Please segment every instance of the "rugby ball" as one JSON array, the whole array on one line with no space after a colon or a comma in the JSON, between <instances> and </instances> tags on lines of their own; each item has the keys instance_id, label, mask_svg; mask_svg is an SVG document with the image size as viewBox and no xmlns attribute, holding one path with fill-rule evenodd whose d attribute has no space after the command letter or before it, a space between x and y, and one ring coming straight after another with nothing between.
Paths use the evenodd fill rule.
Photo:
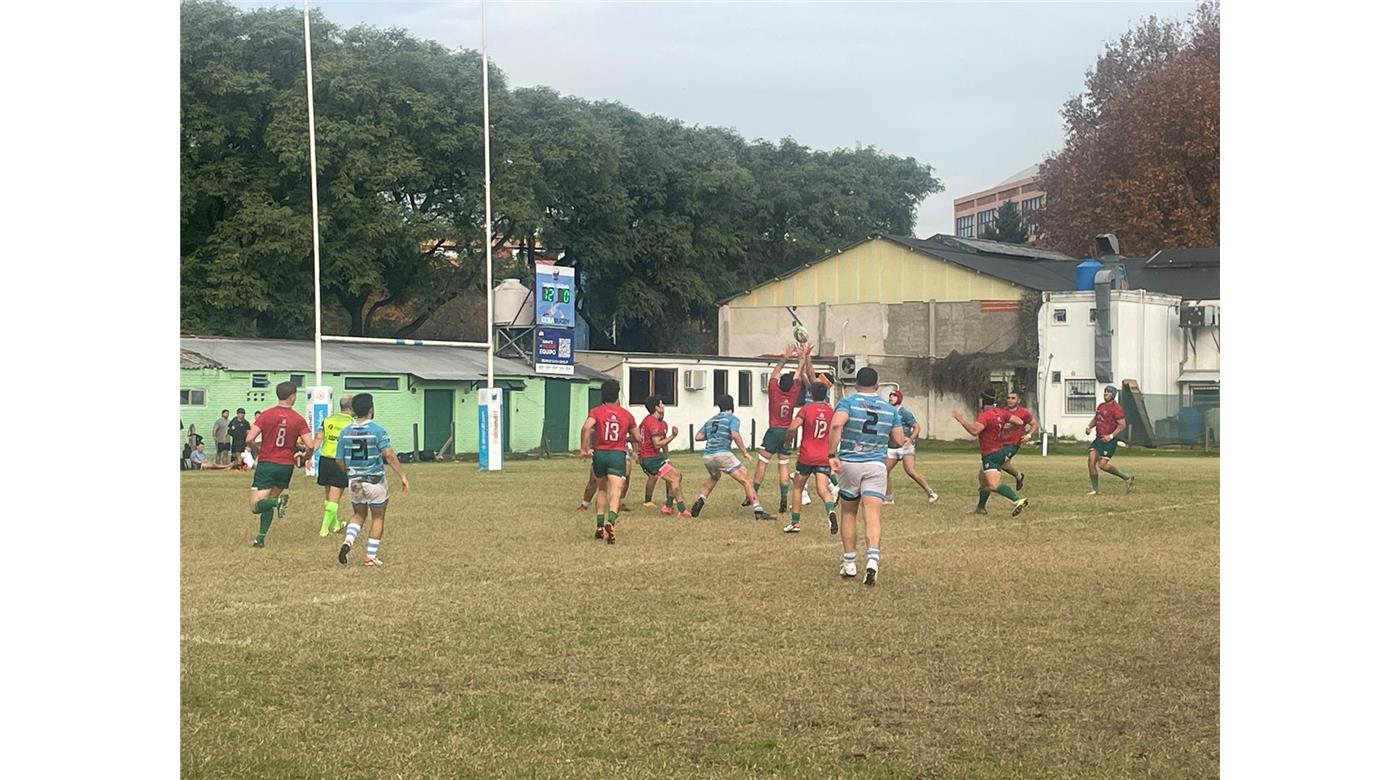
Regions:
<instances>
[{"instance_id":1,"label":"rugby ball","mask_svg":"<svg viewBox=\"0 0 1400 780\"><path fill-rule=\"evenodd\" d=\"M806 328L799 324L793 327L793 335L796 342L800 344L805 343L809 340L809 335Z\"/></svg>"}]
</instances>

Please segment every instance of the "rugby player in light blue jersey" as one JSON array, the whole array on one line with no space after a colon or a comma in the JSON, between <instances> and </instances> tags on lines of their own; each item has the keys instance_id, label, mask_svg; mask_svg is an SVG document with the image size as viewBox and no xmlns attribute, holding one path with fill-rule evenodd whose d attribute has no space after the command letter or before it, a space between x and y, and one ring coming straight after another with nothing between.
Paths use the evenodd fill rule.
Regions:
<instances>
[{"instance_id":1,"label":"rugby player in light blue jersey","mask_svg":"<svg viewBox=\"0 0 1400 780\"><path fill-rule=\"evenodd\" d=\"M359 393L352 398L351 407L355 422L341 430L336 446L336 459L349 480L349 492L353 515L338 554L338 560L343 565L348 562L348 556L368 512L372 520L367 542L364 566L383 565L377 554L382 535L388 496L384 465L388 464L399 478L404 492L408 493L409 483L384 428L373 421L373 399L370 393Z\"/></svg>"},{"instance_id":2,"label":"rugby player in light blue jersey","mask_svg":"<svg viewBox=\"0 0 1400 780\"><path fill-rule=\"evenodd\" d=\"M842 434L831 439L838 473L838 494L841 505L841 531L843 554L840 574L844 579L857 577L856 561L857 509L863 509L867 550L865 584L874 586L878 574L880 554L880 512L888 494L885 460L889 447L902 448L906 440L896 409L877 393L878 372L868 365L857 372L855 393L843 397L837 404L831 427Z\"/></svg>"},{"instance_id":3,"label":"rugby player in light blue jersey","mask_svg":"<svg viewBox=\"0 0 1400 780\"><path fill-rule=\"evenodd\" d=\"M755 520L772 520L776 518L763 509L744 465L731 451L731 446L737 446L744 459L751 460L752 456L744 445L738 417L733 414L734 402L732 395L725 394L719 401L719 412L707 421L696 434L695 439L705 441L705 446L702 461L709 475L690 510L692 517L698 517L709 495L719 480L721 474L728 474L743 486L748 502L752 504Z\"/></svg>"}]
</instances>

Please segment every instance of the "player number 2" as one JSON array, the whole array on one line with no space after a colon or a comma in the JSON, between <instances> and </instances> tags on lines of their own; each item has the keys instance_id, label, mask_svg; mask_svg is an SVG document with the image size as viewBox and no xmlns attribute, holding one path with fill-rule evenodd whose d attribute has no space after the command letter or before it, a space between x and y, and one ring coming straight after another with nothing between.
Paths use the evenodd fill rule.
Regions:
<instances>
[{"instance_id":1,"label":"player number 2","mask_svg":"<svg viewBox=\"0 0 1400 780\"><path fill-rule=\"evenodd\" d=\"M879 421L879 417L877 413L873 411L867 411L868 419L862 426L862 433L867 434L878 434L877 426Z\"/></svg>"},{"instance_id":2,"label":"player number 2","mask_svg":"<svg viewBox=\"0 0 1400 780\"><path fill-rule=\"evenodd\" d=\"M368 459L368 444L367 440L361 439L353 442L351 446L351 460L362 461Z\"/></svg>"}]
</instances>

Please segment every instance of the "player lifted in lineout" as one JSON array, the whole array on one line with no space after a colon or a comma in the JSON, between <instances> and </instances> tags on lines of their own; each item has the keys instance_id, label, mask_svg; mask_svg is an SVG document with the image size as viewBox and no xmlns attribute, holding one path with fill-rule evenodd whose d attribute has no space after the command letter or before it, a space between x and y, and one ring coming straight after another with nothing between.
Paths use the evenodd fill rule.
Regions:
<instances>
[{"instance_id":1,"label":"player lifted in lineout","mask_svg":"<svg viewBox=\"0 0 1400 780\"><path fill-rule=\"evenodd\" d=\"M826 508L830 534L838 533L838 522L835 510L836 500L831 487L833 478L829 439L831 433L834 410L827 402L827 387L820 383L814 383L809 386L810 401L800 408L794 416L785 443L790 449L800 429L802 436L794 485L794 495L801 495L806 489L809 478L815 478L815 487ZM790 522L783 530L788 533L800 533L801 501L794 501Z\"/></svg>"},{"instance_id":2,"label":"player lifted in lineout","mask_svg":"<svg viewBox=\"0 0 1400 780\"><path fill-rule=\"evenodd\" d=\"M678 429L672 425L669 430L664 422L665 405L658 396L652 395L643 402L648 413L639 426L641 441L639 447L640 465L650 478L657 478L665 481L668 496L661 513L667 515L675 514L677 506L681 516L689 517L690 513L684 502L681 489L682 475L670 463L666 450L671 441L678 435Z\"/></svg>"},{"instance_id":3,"label":"player lifted in lineout","mask_svg":"<svg viewBox=\"0 0 1400 780\"><path fill-rule=\"evenodd\" d=\"M339 562L344 565L367 516L371 519L367 540L364 566L376 566L384 564L378 555L383 534L388 495L384 466L388 464L399 478L403 491L407 494L410 484L393 449L387 431L374 420L373 396L368 393L360 393L352 397L351 409L355 422L342 430L338 439L335 457L348 479L352 518L338 554Z\"/></svg>"},{"instance_id":4,"label":"player lifted in lineout","mask_svg":"<svg viewBox=\"0 0 1400 780\"><path fill-rule=\"evenodd\" d=\"M1033 414L1025 407L1021 405L1021 397L1019 392L1013 391L1007 394L1006 412L1022 421L1024 427L1009 425L1005 428L1006 437L1003 441L1003 451L1004 457L1002 470L1015 479L1015 490L1019 492L1023 488L1025 475L1012 465L1012 460L1023 444L1029 443L1038 429L1038 424Z\"/></svg>"},{"instance_id":5,"label":"player lifted in lineout","mask_svg":"<svg viewBox=\"0 0 1400 780\"><path fill-rule=\"evenodd\" d=\"M615 544L617 516L629 462L627 451L628 440L641 443L640 434L633 415L618 403L620 395L620 383L614 379L607 379L601 385L601 404L590 411L580 432L580 457L592 460L592 472L599 486L594 497L596 509L596 523L595 538L602 539L608 544Z\"/></svg>"},{"instance_id":6,"label":"player lifted in lineout","mask_svg":"<svg viewBox=\"0 0 1400 780\"><path fill-rule=\"evenodd\" d=\"M767 386L769 425L760 445L753 483L755 495L760 493L770 459L777 458L780 496L778 513L787 512L789 495L789 478L788 467L790 448L787 442L788 429L805 387L811 383L810 346L801 350L797 375L792 372L782 373L787 361L799 356L799 348L796 344L788 346L771 373ZM743 505L750 505L747 499Z\"/></svg>"},{"instance_id":7,"label":"player lifted in lineout","mask_svg":"<svg viewBox=\"0 0 1400 780\"><path fill-rule=\"evenodd\" d=\"M1094 436L1088 454L1088 468L1092 488L1088 495L1099 495L1099 470L1105 471L1127 482L1125 492L1131 492L1136 478L1109 463L1118 446L1117 436L1125 429L1125 412L1116 400L1118 389L1112 386L1105 386L1103 393L1104 402L1097 406L1095 414L1085 432L1094 431Z\"/></svg>"},{"instance_id":8,"label":"player lifted in lineout","mask_svg":"<svg viewBox=\"0 0 1400 780\"><path fill-rule=\"evenodd\" d=\"M1028 500L1020 496L1011 486L1000 483L1000 473L1004 456L1002 443L1006 436L1005 428L1009 425L1019 430L1023 425L1021 419L996 406L995 394L986 390L980 397L981 410L975 422L968 423L959 411L954 411L952 415L970 434L978 438L981 460L981 469L979 475L979 502L972 514L987 514L986 503L991 493L995 492L1013 501L1012 517L1018 515L1029 505Z\"/></svg>"},{"instance_id":9,"label":"player lifted in lineout","mask_svg":"<svg viewBox=\"0 0 1400 780\"><path fill-rule=\"evenodd\" d=\"M885 462L887 473L891 473L896 463L902 463L905 473L923 489L930 504L938 499L938 494L931 489L928 483L915 467L915 443L921 428L912 412L902 405L903 393L897 389L890 392L888 402L897 409L899 424L903 431L906 441L903 447L888 449ZM894 504L892 481L888 486L888 497L885 503Z\"/></svg>"},{"instance_id":10,"label":"player lifted in lineout","mask_svg":"<svg viewBox=\"0 0 1400 780\"><path fill-rule=\"evenodd\" d=\"M856 373L856 393L844 396L836 405L831 427L841 432L840 438L832 438L830 454L836 461L834 465L838 475L838 493L840 500L840 530L844 555L839 572L843 578L854 578L857 574L856 564L857 510L863 514L867 549L864 584L875 586L880 565L881 511L887 495L888 473L883 462L890 446L903 447L905 440L902 427L896 423L897 414L893 406L878 395L878 371L867 365Z\"/></svg>"},{"instance_id":11,"label":"player lifted in lineout","mask_svg":"<svg viewBox=\"0 0 1400 780\"><path fill-rule=\"evenodd\" d=\"M260 516L260 529L251 546L262 549L275 512L279 518L285 516L288 497L283 491L288 490L296 459L297 444L310 448L313 440L304 418L292 408L297 395L297 385L288 381L278 384L275 390L278 400L277 405L257 415L253 424L248 430L246 440L250 445L262 438L251 486L250 505L252 513Z\"/></svg>"},{"instance_id":12,"label":"player lifted in lineout","mask_svg":"<svg viewBox=\"0 0 1400 780\"><path fill-rule=\"evenodd\" d=\"M707 421L696 434L696 439L705 442L702 461L709 475L690 511L693 516L699 517L709 495L723 474L728 474L742 485L747 499L752 506L755 520L772 520L776 518L764 511L745 467L733 453L730 448L737 445L744 459L753 459L743 442L738 417L733 414L734 402L732 395L725 394L718 402L719 412Z\"/></svg>"}]
</instances>

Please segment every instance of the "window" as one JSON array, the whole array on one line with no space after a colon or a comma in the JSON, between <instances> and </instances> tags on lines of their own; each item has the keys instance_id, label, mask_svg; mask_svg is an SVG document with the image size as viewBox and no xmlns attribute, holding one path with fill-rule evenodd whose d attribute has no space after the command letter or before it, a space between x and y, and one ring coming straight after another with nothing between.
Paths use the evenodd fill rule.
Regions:
<instances>
[{"instance_id":1,"label":"window","mask_svg":"<svg viewBox=\"0 0 1400 780\"><path fill-rule=\"evenodd\" d=\"M346 376L345 381L345 390L374 390L397 391L399 387L399 377L364 377Z\"/></svg>"},{"instance_id":2,"label":"window","mask_svg":"<svg viewBox=\"0 0 1400 780\"><path fill-rule=\"evenodd\" d=\"M1191 405L1201 410L1209 409L1213 408L1218 409L1220 405L1220 389L1218 385L1216 386L1195 386L1191 388Z\"/></svg>"},{"instance_id":3,"label":"window","mask_svg":"<svg viewBox=\"0 0 1400 780\"><path fill-rule=\"evenodd\" d=\"M1088 320L1091 325L1097 322L1097 310L1090 307Z\"/></svg>"},{"instance_id":4,"label":"window","mask_svg":"<svg viewBox=\"0 0 1400 780\"><path fill-rule=\"evenodd\" d=\"M1063 308L1055 308L1052 313L1052 320L1053 324L1060 325L1067 324L1067 309Z\"/></svg>"},{"instance_id":5,"label":"window","mask_svg":"<svg viewBox=\"0 0 1400 780\"><path fill-rule=\"evenodd\" d=\"M202 389L180 389L180 405L202 406L206 404L206 392Z\"/></svg>"},{"instance_id":6,"label":"window","mask_svg":"<svg viewBox=\"0 0 1400 780\"><path fill-rule=\"evenodd\" d=\"M742 407L747 407L752 406L752 371L738 371L738 391L737 406Z\"/></svg>"},{"instance_id":7,"label":"window","mask_svg":"<svg viewBox=\"0 0 1400 780\"><path fill-rule=\"evenodd\" d=\"M729 392L728 385L729 372L728 369L713 369L713 404L718 406L721 398Z\"/></svg>"},{"instance_id":8,"label":"window","mask_svg":"<svg viewBox=\"0 0 1400 780\"><path fill-rule=\"evenodd\" d=\"M1059 384L1062 380L1062 371L1052 371L1052 383Z\"/></svg>"},{"instance_id":9,"label":"window","mask_svg":"<svg viewBox=\"0 0 1400 780\"><path fill-rule=\"evenodd\" d=\"M1092 379L1071 379L1066 382L1066 414L1093 414L1096 409L1096 382Z\"/></svg>"},{"instance_id":10,"label":"window","mask_svg":"<svg viewBox=\"0 0 1400 780\"><path fill-rule=\"evenodd\" d=\"M299 389L305 386L305 374L291 374L289 377L289 381L291 381L295 387Z\"/></svg>"},{"instance_id":11,"label":"window","mask_svg":"<svg viewBox=\"0 0 1400 780\"><path fill-rule=\"evenodd\" d=\"M669 406L677 404L677 382L678 370L673 368L634 368L629 368L628 396L626 403L630 405L641 405L649 395L657 395L663 403Z\"/></svg>"},{"instance_id":12,"label":"window","mask_svg":"<svg viewBox=\"0 0 1400 780\"><path fill-rule=\"evenodd\" d=\"M995 221L997 210L996 208L992 208L977 213L976 218L977 226L976 235L980 237Z\"/></svg>"},{"instance_id":13,"label":"window","mask_svg":"<svg viewBox=\"0 0 1400 780\"><path fill-rule=\"evenodd\" d=\"M270 382L268 374L264 373L253 373L251 376L251 388L255 389L266 388L270 387Z\"/></svg>"},{"instance_id":14,"label":"window","mask_svg":"<svg viewBox=\"0 0 1400 780\"><path fill-rule=\"evenodd\" d=\"M974 215L968 215L956 218L956 235L959 237L974 237Z\"/></svg>"}]
</instances>

